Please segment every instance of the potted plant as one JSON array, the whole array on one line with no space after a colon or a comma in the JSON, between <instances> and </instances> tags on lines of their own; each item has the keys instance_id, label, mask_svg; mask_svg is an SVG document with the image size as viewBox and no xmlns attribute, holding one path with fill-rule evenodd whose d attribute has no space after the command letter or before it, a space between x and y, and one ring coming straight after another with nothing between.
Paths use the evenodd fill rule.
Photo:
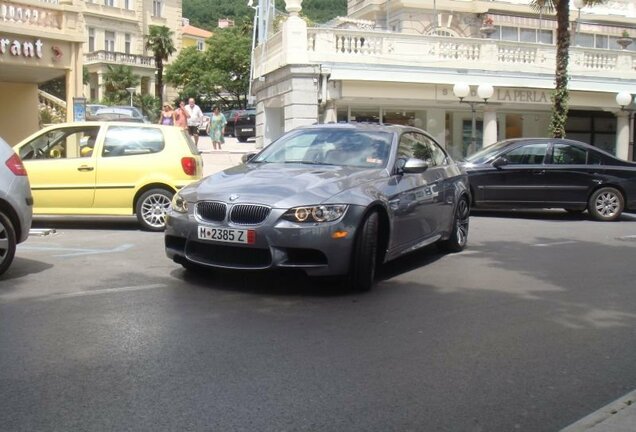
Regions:
<instances>
[{"instance_id":1,"label":"potted plant","mask_svg":"<svg viewBox=\"0 0 636 432\"><path fill-rule=\"evenodd\" d=\"M627 30L623 30L622 34L621 35L616 41L621 47L622 49L626 49L633 41L633 40Z\"/></svg>"},{"instance_id":2,"label":"potted plant","mask_svg":"<svg viewBox=\"0 0 636 432\"><path fill-rule=\"evenodd\" d=\"M494 20L490 17L487 16L482 22L482 25L479 30L480 32L481 33L487 37L491 37L489 36L496 31L494 24Z\"/></svg>"}]
</instances>

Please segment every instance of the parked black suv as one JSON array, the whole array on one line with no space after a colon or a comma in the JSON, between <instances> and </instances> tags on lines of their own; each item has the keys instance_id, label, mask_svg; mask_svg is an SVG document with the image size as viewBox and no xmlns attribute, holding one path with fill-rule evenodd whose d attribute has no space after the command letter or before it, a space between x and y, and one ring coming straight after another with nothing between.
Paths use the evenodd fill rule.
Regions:
<instances>
[{"instance_id":1,"label":"parked black suv","mask_svg":"<svg viewBox=\"0 0 636 432\"><path fill-rule=\"evenodd\" d=\"M236 118L234 125L234 135L238 140L240 142L246 142L248 138L255 137L255 126L256 114L255 109L248 109L241 112Z\"/></svg>"}]
</instances>

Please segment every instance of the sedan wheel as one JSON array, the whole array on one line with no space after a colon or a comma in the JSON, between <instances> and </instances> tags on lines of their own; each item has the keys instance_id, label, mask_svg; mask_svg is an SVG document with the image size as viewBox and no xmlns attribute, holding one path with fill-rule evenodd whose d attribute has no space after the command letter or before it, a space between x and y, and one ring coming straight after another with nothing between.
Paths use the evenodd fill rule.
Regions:
<instances>
[{"instance_id":1,"label":"sedan wheel","mask_svg":"<svg viewBox=\"0 0 636 432\"><path fill-rule=\"evenodd\" d=\"M8 268L13 260L15 254L17 241L16 238L16 234L12 224L8 218L4 213L0 212L0 274L3 274Z\"/></svg>"},{"instance_id":2,"label":"sedan wheel","mask_svg":"<svg viewBox=\"0 0 636 432\"><path fill-rule=\"evenodd\" d=\"M163 231L165 227L166 214L170 208L173 193L163 189L151 189L142 194L138 200L136 206L136 216L143 229L151 231Z\"/></svg>"},{"instance_id":3,"label":"sedan wheel","mask_svg":"<svg viewBox=\"0 0 636 432\"><path fill-rule=\"evenodd\" d=\"M378 230L378 213L374 211L365 218L358 231L354 245L349 277L349 286L355 290L362 291L371 290L375 277L376 262L377 256Z\"/></svg>"},{"instance_id":4,"label":"sedan wheel","mask_svg":"<svg viewBox=\"0 0 636 432\"><path fill-rule=\"evenodd\" d=\"M621 193L617 189L610 187L604 187L594 192L591 196L588 203L588 210L594 219L601 221L613 221L619 218L624 208L624 199Z\"/></svg>"},{"instance_id":5,"label":"sedan wheel","mask_svg":"<svg viewBox=\"0 0 636 432\"><path fill-rule=\"evenodd\" d=\"M470 208L468 200L466 197L462 197L457 204L455 213L453 226L451 236L446 240L438 242L438 246L443 250L449 252L460 252L466 247L467 243L469 227L469 220Z\"/></svg>"}]
</instances>

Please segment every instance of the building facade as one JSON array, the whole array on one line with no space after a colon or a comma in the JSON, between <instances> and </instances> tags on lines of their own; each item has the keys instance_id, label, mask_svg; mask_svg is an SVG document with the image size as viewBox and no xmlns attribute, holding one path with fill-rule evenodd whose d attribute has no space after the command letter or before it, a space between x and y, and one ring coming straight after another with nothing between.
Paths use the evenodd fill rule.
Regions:
<instances>
[{"instance_id":1,"label":"building facade","mask_svg":"<svg viewBox=\"0 0 636 432\"><path fill-rule=\"evenodd\" d=\"M348 15L321 27L309 28L300 16L303 0L286 0L286 8L290 15L280 29L255 48L253 90L257 104L257 141L265 146L282 133L299 125L323 121L363 121L410 124L426 129L457 158L502 139L529 136L549 136L549 125L556 59L556 16L531 10L526 0L490 1L466 0L438 0L434 3L411 0L348 0ZM570 107L567 137L590 143L626 159L633 159L630 137L629 113L616 103L618 92L636 93L636 42L636 0L611 0L603 5L571 10L571 38L569 71ZM456 84L468 84L470 94L460 100L453 91ZM493 89L486 101L478 94L479 85Z\"/></svg>"},{"instance_id":2,"label":"building facade","mask_svg":"<svg viewBox=\"0 0 636 432\"><path fill-rule=\"evenodd\" d=\"M38 90L38 85L55 78L65 78L67 93L66 103L70 107L74 98L82 95L81 83L83 31L81 20L81 2L74 0L50 0L46 1L30 0L0 0L0 135L12 145L39 129L38 109L41 97ZM65 114L69 120L73 117L71 112Z\"/></svg>"},{"instance_id":3,"label":"building facade","mask_svg":"<svg viewBox=\"0 0 636 432\"><path fill-rule=\"evenodd\" d=\"M206 47L206 40L214 34L212 32L190 25L188 18L182 18L182 49L194 46L199 51L205 51Z\"/></svg>"},{"instance_id":4,"label":"building facade","mask_svg":"<svg viewBox=\"0 0 636 432\"><path fill-rule=\"evenodd\" d=\"M137 94L148 94L155 95L156 69L153 53L145 49L145 37L149 32L149 27L153 25L168 27L174 34L175 47L180 51L182 37L181 0L82 0L82 22L84 29L84 61L89 77L84 90L87 99L97 102L103 98L103 80L109 66L120 65L130 66L134 75L141 76L141 82L136 91ZM169 92L163 91L168 96Z\"/></svg>"}]
</instances>

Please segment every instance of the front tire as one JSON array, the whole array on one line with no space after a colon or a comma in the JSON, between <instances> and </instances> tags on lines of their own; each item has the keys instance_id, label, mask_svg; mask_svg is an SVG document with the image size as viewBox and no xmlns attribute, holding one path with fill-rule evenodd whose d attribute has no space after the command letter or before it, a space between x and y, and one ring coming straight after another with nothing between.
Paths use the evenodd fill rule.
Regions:
<instances>
[{"instance_id":1,"label":"front tire","mask_svg":"<svg viewBox=\"0 0 636 432\"><path fill-rule=\"evenodd\" d=\"M624 198L620 191L611 187L604 187L595 191L591 196L588 203L588 211L593 218L600 221L613 221L618 219L621 215L624 209Z\"/></svg>"},{"instance_id":2,"label":"front tire","mask_svg":"<svg viewBox=\"0 0 636 432\"><path fill-rule=\"evenodd\" d=\"M15 230L12 223L4 213L0 212L0 275L6 271L12 262L15 254L17 242Z\"/></svg>"},{"instance_id":3,"label":"front tire","mask_svg":"<svg viewBox=\"0 0 636 432\"><path fill-rule=\"evenodd\" d=\"M446 240L438 242L438 247L442 250L448 252L459 252L465 249L468 238L469 224L470 206L467 198L464 196L458 201L455 212L451 236Z\"/></svg>"},{"instance_id":4,"label":"front tire","mask_svg":"<svg viewBox=\"0 0 636 432\"><path fill-rule=\"evenodd\" d=\"M359 291L369 291L374 284L377 256L378 234L379 217L377 212L373 211L365 218L358 231L355 241L352 256L349 278L349 286L353 289Z\"/></svg>"},{"instance_id":5,"label":"front tire","mask_svg":"<svg viewBox=\"0 0 636 432\"><path fill-rule=\"evenodd\" d=\"M247 142L248 138L249 137L243 136L238 136L237 139L239 142L243 143Z\"/></svg>"},{"instance_id":6,"label":"front tire","mask_svg":"<svg viewBox=\"0 0 636 432\"><path fill-rule=\"evenodd\" d=\"M136 216L142 228L149 231L164 231L166 222L166 216L171 204L173 193L164 189L157 188L148 190L141 195L137 201L135 208Z\"/></svg>"}]
</instances>

